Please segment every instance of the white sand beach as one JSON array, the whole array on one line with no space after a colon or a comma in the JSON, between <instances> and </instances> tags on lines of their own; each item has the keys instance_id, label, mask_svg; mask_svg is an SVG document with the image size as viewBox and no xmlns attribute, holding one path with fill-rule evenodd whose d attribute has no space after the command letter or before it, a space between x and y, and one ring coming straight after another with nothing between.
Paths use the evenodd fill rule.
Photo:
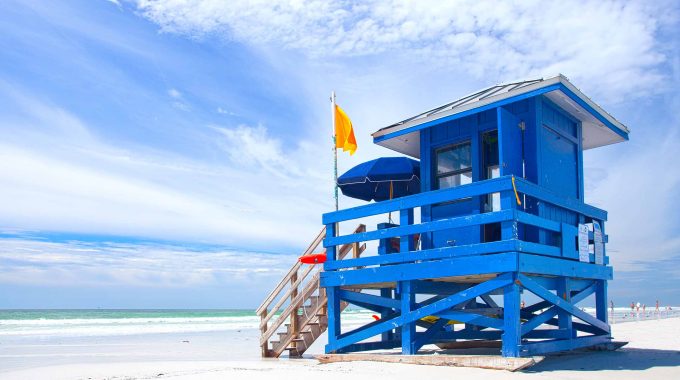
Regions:
<instances>
[{"instance_id":1,"label":"white sand beach","mask_svg":"<svg viewBox=\"0 0 680 380\"><path fill-rule=\"evenodd\" d=\"M587 379L597 378L614 379L663 379L680 378L680 318L665 319L613 324L613 334L617 341L630 341L626 347L616 352L588 352L568 353L547 357L543 362L522 372L511 372L470 368L436 367L400 364L365 362L319 364L313 359L260 359L257 343L257 331L252 329L218 332L155 334L107 337L67 337L57 338L35 337L28 339L0 339L0 379L157 379L161 378L184 379L280 379L322 378L326 380L339 379L390 379L439 378L461 376L490 379L511 377L516 378ZM319 341L312 348L308 355L322 352L324 342Z\"/></svg>"}]
</instances>

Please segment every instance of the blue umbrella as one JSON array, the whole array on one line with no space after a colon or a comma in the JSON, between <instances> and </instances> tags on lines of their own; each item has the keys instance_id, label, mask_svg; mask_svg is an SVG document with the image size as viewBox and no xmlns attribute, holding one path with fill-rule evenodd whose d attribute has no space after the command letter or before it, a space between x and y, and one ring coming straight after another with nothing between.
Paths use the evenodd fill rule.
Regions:
<instances>
[{"instance_id":1,"label":"blue umbrella","mask_svg":"<svg viewBox=\"0 0 680 380\"><path fill-rule=\"evenodd\" d=\"M419 193L420 189L420 165L418 161L405 157L384 157L362 163L349 170L338 178L338 185L345 196L368 201L372 200L381 201Z\"/></svg>"}]
</instances>

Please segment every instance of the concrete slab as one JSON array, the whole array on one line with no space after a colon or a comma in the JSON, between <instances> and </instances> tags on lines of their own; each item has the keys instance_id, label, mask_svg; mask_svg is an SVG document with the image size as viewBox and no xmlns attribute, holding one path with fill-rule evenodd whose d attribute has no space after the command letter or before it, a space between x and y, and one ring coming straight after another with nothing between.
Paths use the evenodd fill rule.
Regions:
<instances>
[{"instance_id":1,"label":"concrete slab","mask_svg":"<svg viewBox=\"0 0 680 380\"><path fill-rule=\"evenodd\" d=\"M525 369L534 365L542 361L544 357L508 358L496 355L408 355L350 353L352 354L327 354L314 356L321 364L342 362L363 361L369 361L423 365L439 366L470 367L487 369L504 370L512 372Z\"/></svg>"}]
</instances>

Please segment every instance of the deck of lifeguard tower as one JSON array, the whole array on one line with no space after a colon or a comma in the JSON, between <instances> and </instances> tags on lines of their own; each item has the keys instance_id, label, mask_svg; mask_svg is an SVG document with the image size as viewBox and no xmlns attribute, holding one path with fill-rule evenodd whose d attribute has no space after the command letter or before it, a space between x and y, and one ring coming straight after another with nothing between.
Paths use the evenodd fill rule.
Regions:
<instances>
[{"instance_id":1,"label":"deck of lifeguard tower","mask_svg":"<svg viewBox=\"0 0 680 380\"><path fill-rule=\"evenodd\" d=\"M327 252L326 264L304 267L296 263L256 312L261 317L262 355L277 357L287 350L291 356L300 356L326 330L328 337L325 353L334 354L399 348L404 355L415 355L424 347L498 347L496 352L506 358L526 357L579 348L608 346L612 340L607 315L607 281L614 277L605 248L608 237L604 232L607 212L584 202L583 150L628 140L628 130L561 76L494 86L373 133L374 143L421 160L421 193L323 214L323 229L304 254L311 254L322 242ZM366 322L362 327L348 329L343 324L342 311L349 305L373 311L379 319ZM397 223L380 223L374 229L365 227L390 213L398 214ZM586 302L596 307L594 316L581 309Z\"/></svg>"}]
</instances>

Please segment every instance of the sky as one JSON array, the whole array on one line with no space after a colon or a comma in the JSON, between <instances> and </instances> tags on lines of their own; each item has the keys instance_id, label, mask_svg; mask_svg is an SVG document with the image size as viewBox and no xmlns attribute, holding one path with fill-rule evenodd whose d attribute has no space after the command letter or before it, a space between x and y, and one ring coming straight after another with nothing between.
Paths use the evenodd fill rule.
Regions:
<instances>
[{"instance_id":1,"label":"sky","mask_svg":"<svg viewBox=\"0 0 680 380\"><path fill-rule=\"evenodd\" d=\"M609 211L608 251L616 276L609 286L610 296L620 307L634 301L680 305L680 173L676 159L680 141L680 84L679 7L677 2L555 1L511 1L496 3L473 1L319 1L77 0L58 2L5 0L0 7L0 308L255 308L321 228L321 214L333 209L330 92L336 90L338 102L354 122L359 148L355 156L340 155L340 172L371 158L398 154L372 144L370 132L480 89L503 82L562 74L631 130L630 141L585 152L586 202ZM340 207L358 205L358 201L341 198Z\"/></svg>"}]
</instances>

